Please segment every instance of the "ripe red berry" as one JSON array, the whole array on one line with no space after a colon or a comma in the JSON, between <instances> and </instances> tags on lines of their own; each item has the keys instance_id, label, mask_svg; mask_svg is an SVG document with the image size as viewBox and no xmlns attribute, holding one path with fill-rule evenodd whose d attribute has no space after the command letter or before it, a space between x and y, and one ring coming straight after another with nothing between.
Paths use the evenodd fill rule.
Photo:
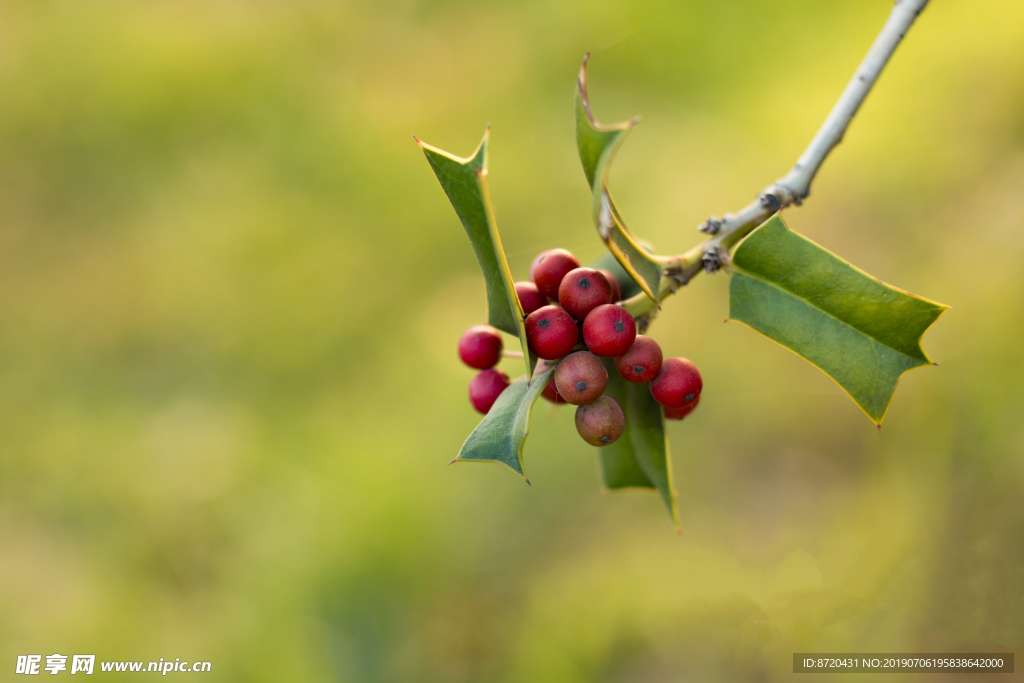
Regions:
<instances>
[{"instance_id":1,"label":"ripe red berry","mask_svg":"<svg viewBox=\"0 0 1024 683\"><path fill-rule=\"evenodd\" d=\"M608 373L601 361L593 354L588 351L578 351L564 358L555 369L554 378L557 390L566 402L576 405L591 403L602 395L608 384Z\"/></svg>"},{"instance_id":2,"label":"ripe red berry","mask_svg":"<svg viewBox=\"0 0 1024 683\"><path fill-rule=\"evenodd\" d=\"M625 354L615 359L615 366L620 375L629 382L638 383L644 383L653 380L661 369L663 360L662 350L655 340L643 335L637 335L632 345Z\"/></svg>"},{"instance_id":3,"label":"ripe red berry","mask_svg":"<svg viewBox=\"0 0 1024 683\"><path fill-rule=\"evenodd\" d=\"M660 371L650 384L650 389L653 396L663 406L678 408L694 401L699 397L702 387L702 380L699 372L694 364L686 358L669 358L664 361Z\"/></svg>"},{"instance_id":4,"label":"ripe red berry","mask_svg":"<svg viewBox=\"0 0 1024 683\"><path fill-rule=\"evenodd\" d=\"M461 360L469 366L478 369L487 369L496 365L500 359L503 346L503 341L498 331L494 328L487 325L478 325L470 328L464 333L459 342L458 350Z\"/></svg>"},{"instance_id":5,"label":"ripe red berry","mask_svg":"<svg viewBox=\"0 0 1024 683\"><path fill-rule=\"evenodd\" d=\"M488 369L477 374L469 383L469 398L474 408L480 413L487 414L499 396L509 385L508 376L503 371L495 369Z\"/></svg>"},{"instance_id":6,"label":"ripe red berry","mask_svg":"<svg viewBox=\"0 0 1024 683\"><path fill-rule=\"evenodd\" d=\"M681 420L693 411L698 405L700 401L699 396L697 398L681 407L677 408L663 407L665 419L670 419Z\"/></svg>"},{"instance_id":7,"label":"ripe red berry","mask_svg":"<svg viewBox=\"0 0 1024 683\"><path fill-rule=\"evenodd\" d=\"M558 393L555 383L554 376L552 376L542 392L542 397L555 404L562 404L566 403L565 399Z\"/></svg>"},{"instance_id":8,"label":"ripe red berry","mask_svg":"<svg viewBox=\"0 0 1024 683\"><path fill-rule=\"evenodd\" d=\"M583 321L589 312L600 305L611 303L611 287L605 276L598 271L590 268L577 268L566 274L559 287L558 298L560 305L564 308L577 320Z\"/></svg>"},{"instance_id":9,"label":"ripe red berry","mask_svg":"<svg viewBox=\"0 0 1024 683\"><path fill-rule=\"evenodd\" d=\"M524 281L514 283L514 288L525 315L527 315L544 306L548 305L548 300L540 293L535 284Z\"/></svg>"},{"instance_id":10,"label":"ripe red berry","mask_svg":"<svg viewBox=\"0 0 1024 683\"><path fill-rule=\"evenodd\" d=\"M536 285L540 293L547 298L554 300L558 299L559 286L564 276L572 270L580 267L579 261L569 251L562 249L554 249L543 252L536 257L530 267L530 278Z\"/></svg>"},{"instance_id":11,"label":"ripe red berry","mask_svg":"<svg viewBox=\"0 0 1024 683\"><path fill-rule=\"evenodd\" d=\"M611 303L615 303L621 300L621 287L618 280L612 272L608 270L601 269L600 271L606 278L611 286L612 296Z\"/></svg>"},{"instance_id":12,"label":"ripe red berry","mask_svg":"<svg viewBox=\"0 0 1024 683\"><path fill-rule=\"evenodd\" d=\"M575 422L578 432L587 443L599 447L614 443L622 434L625 427L625 417L620 405L613 398L606 396L601 396L596 401L578 407L575 416Z\"/></svg>"},{"instance_id":13,"label":"ripe red berry","mask_svg":"<svg viewBox=\"0 0 1024 683\"><path fill-rule=\"evenodd\" d=\"M583 324L583 334L584 342L591 352L599 356L612 358L620 356L628 352L636 338L636 328L635 323L630 313L620 306L613 304L604 304L593 309L586 317Z\"/></svg>"},{"instance_id":14,"label":"ripe red berry","mask_svg":"<svg viewBox=\"0 0 1024 683\"><path fill-rule=\"evenodd\" d=\"M555 360L569 353L576 344L578 339L576 324L565 310L555 305L547 305L528 315L526 321L526 332L529 349L540 358L547 360Z\"/></svg>"}]
</instances>

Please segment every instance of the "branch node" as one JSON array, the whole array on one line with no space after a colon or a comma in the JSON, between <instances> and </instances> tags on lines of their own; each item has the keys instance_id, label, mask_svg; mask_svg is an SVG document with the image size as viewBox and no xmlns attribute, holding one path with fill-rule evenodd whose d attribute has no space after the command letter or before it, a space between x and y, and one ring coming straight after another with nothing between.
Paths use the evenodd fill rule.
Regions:
<instances>
[{"instance_id":1,"label":"branch node","mask_svg":"<svg viewBox=\"0 0 1024 683\"><path fill-rule=\"evenodd\" d=\"M761 193L758 197L761 207L770 212L773 213L777 212L782 206L780 200L775 191L766 191Z\"/></svg>"},{"instance_id":2,"label":"branch node","mask_svg":"<svg viewBox=\"0 0 1024 683\"><path fill-rule=\"evenodd\" d=\"M703 255L702 260L705 272L711 274L720 269L721 265L720 250L717 246L713 248L709 248Z\"/></svg>"},{"instance_id":3,"label":"branch node","mask_svg":"<svg viewBox=\"0 0 1024 683\"><path fill-rule=\"evenodd\" d=\"M691 277L684 270L676 270L674 271L670 271L665 274L671 281L670 284L673 294L681 287L687 285Z\"/></svg>"},{"instance_id":4,"label":"branch node","mask_svg":"<svg viewBox=\"0 0 1024 683\"><path fill-rule=\"evenodd\" d=\"M706 221L699 226L698 230L703 233L710 235L716 235L720 230L723 224L721 219L714 217L709 217Z\"/></svg>"}]
</instances>

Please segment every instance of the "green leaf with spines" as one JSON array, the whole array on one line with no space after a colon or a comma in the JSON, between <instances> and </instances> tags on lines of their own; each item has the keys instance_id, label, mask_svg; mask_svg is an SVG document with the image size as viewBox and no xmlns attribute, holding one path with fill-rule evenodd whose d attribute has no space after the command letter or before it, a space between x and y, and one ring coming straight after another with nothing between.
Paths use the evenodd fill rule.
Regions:
<instances>
[{"instance_id":1,"label":"green leaf with spines","mask_svg":"<svg viewBox=\"0 0 1024 683\"><path fill-rule=\"evenodd\" d=\"M488 324L519 338L527 369L527 377L532 376L538 358L529 351L525 330L525 315L514 289L513 281L501 243L490 201L487 179L487 153L490 128L488 125L480 145L469 158L460 158L416 139L464 227L475 253L485 280L488 309Z\"/></svg>"},{"instance_id":2,"label":"green leaf with spines","mask_svg":"<svg viewBox=\"0 0 1024 683\"><path fill-rule=\"evenodd\" d=\"M650 394L649 383L637 384L628 382L615 370L613 359L601 359L609 373L609 382L604 394L618 401L627 419L625 429L621 437L615 442L599 449L603 482L606 489L641 488L655 489L660 494L678 530L678 515L672 481L671 464L665 431L662 407Z\"/></svg>"},{"instance_id":3,"label":"green leaf with spines","mask_svg":"<svg viewBox=\"0 0 1024 683\"><path fill-rule=\"evenodd\" d=\"M628 121L608 126L597 124L592 115L587 92L586 79L586 57L579 73L575 101L576 135L578 150L587 180L592 192L592 214L600 236L625 271L651 299L657 302L660 282L664 267L657 259L645 250L627 228L608 190L607 179L609 168L615 154L628 133L639 121L638 117Z\"/></svg>"},{"instance_id":4,"label":"green leaf with spines","mask_svg":"<svg viewBox=\"0 0 1024 683\"><path fill-rule=\"evenodd\" d=\"M526 376L520 377L511 383L499 396L487 414L469 436L454 461L481 461L498 462L506 465L529 481L524 474L522 453L528 430L530 415L534 403L540 395L553 374L554 367L537 375L528 386Z\"/></svg>"},{"instance_id":5,"label":"green leaf with spines","mask_svg":"<svg viewBox=\"0 0 1024 683\"><path fill-rule=\"evenodd\" d=\"M731 259L729 319L742 322L808 360L834 379L877 425L881 423L900 377L908 370L932 363L919 344L922 335L947 307L883 283L788 228L777 213L740 242Z\"/></svg>"}]
</instances>

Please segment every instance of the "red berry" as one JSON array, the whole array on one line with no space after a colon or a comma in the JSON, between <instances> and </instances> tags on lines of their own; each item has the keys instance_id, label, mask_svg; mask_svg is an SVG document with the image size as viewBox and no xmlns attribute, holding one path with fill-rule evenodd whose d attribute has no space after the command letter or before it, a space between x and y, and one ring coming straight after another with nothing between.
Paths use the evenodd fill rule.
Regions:
<instances>
[{"instance_id":1,"label":"red berry","mask_svg":"<svg viewBox=\"0 0 1024 683\"><path fill-rule=\"evenodd\" d=\"M621 300L621 287L618 280L612 272L608 270L601 269L600 271L606 278L611 286L612 296L611 303L615 303Z\"/></svg>"},{"instance_id":2,"label":"red berry","mask_svg":"<svg viewBox=\"0 0 1024 683\"><path fill-rule=\"evenodd\" d=\"M555 404L562 404L566 403L565 399L558 393L555 383L554 376L552 376L542 392L542 397Z\"/></svg>"},{"instance_id":3,"label":"red berry","mask_svg":"<svg viewBox=\"0 0 1024 683\"><path fill-rule=\"evenodd\" d=\"M578 337L576 324L565 310L555 305L547 305L531 313L526 320L526 331L529 349L540 358L547 360L555 360L569 353L576 344Z\"/></svg>"},{"instance_id":4,"label":"red berry","mask_svg":"<svg viewBox=\"0 0 1024 683\"><path fill-rule=\"evenodd\" d=\"M595 355L588 351L578 351L564 358L555 369L554 378L557 390L566 402L576 405L591 403L602 395L608 384L608 373L601 361Z\"/></svg>"},{"instance_id":5,"label":"red berry","mask_svg":"<svg viewBox=\"0 0 1024 683\"><path fill-rule=\"evenodd\" d=\"M687 359L681 358L669 358L664 361L660 371L650 384L650 389L653 396L663 406L674 408L679 408L697 399L701 393L702 381L700 374L695 365Z\"/></svg>"},{"instance_id":6,"label":"red berry","mask_svg":"<svg viewBox=\"0 0 1024 683\"><path fill-rule=\"evenodd\" d=\"M495 369L488 369L477 374L469 383L469 397L474 408L480 413L487 414L498 397L509 385L508 376L503 371Z\"/></svg>"},{"instance_id":7,"label":"red berry","mask_svg":"<svg viewBox=\"0 0 1024 683\"><path fill-rule=\"evenodd\" d=\"M661 348L656 341L649 337L642 335L637 335L632 345L624 355L615 359L615 366L620 375L629 382L636 383L648 382L655 378L662 367L663 357Z\"/></svg>"},{"instance_id":8,"label":"red berry","mask_svg":"<svg viewBox=\"0 0 1024 683\"><path fill-rule=\"evenodd\" d=\"M590 268L577 268L566 274L559 287L558 298L560 305L564 308L577 320L583 321L589 312L600 305L611 303L611 287L606 277L598 271Z\"/></svg>"},{"instance_id":9,"label":"red berry","mask_svg":"<svg viewBox=\"0 0 1024 683\"><path fill-rule=\"evenodd\" d=\"M514 283L514 288L525 315L528 315L538 309L548 304L547 299L540 293L535 284L523 281Z\"/></svg>"},{"instance_id":10,"label":"red berry","mask_svg":"<svg viewBox=\"0 0 1024 683\"><path fill-rule=\"evenodd\" d=\"M530 278L536 285L541 294L549 299L557 300L559 287L564 276L570 271L579 267L580 263L571 253L563 249L554 249L543 252L536 257L530 267Z\"/></svg>"},{"instance_id":11,"label":"red berry","mask_svg":"<svg viewBox=\"0 0 1024 683\"><path fill-rule=\"evenodd\" d=\"M677 408L663 407L665 419L670 419L681 420L693 411L698 405L700 401L699 396L697 398L681 407Z\"/></svg>"},{"instance_id":12,"label":"red berry","mask_svg":"<svg viewBox=\"0 0 1024 683\"><path fill-rule=\"evenodd\" d=\"M584 341L590 351L599 356L611 358L621 356L629 351L636 337L636 327L632 316L623 307L613 304L605 304L595 308L587 315L583 324L583 333Z\"/></svg>"},{"instance_id":13,"label":"red berry","mask_svg":"<svg viewBox=\"0 0 1024 683\"><path fill-rule=\"evenodd\" d=\"M503 341L498 331L494 328L487 325L478 325L470 328L464 333L459 342L458 350L461 360L469 366L478 369L487 369L496 365L500 359L503 346Z\"/></svg>"},{"instance_id":14,"label":"red berry","mask_svg":"<svg viewBox=\"0 0 1024 683\"><path fill-rule=\"evenodd\" d=\"M576 411L575 420L577 431L587 443L600 447L615 442L622 434L625 427L625 416L619 404L609 396L601 396L594 402L579 406Z\"/></svg>"}]
</instances>

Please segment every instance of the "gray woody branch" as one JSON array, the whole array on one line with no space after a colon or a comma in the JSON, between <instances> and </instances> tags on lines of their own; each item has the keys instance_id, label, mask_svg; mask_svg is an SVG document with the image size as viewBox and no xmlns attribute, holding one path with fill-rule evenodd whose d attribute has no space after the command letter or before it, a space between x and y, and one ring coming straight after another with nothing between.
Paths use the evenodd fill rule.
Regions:
<instances>
[{"instance_id":1,"label":"gray woody branch","mask_svg":"<svg viewBox=\"0 0 1024 683\"><path fill-rule=\"evenodd\" d=\"M897 0L888 19L847 86L810 143L790 172L760 193L755 201L735 213L727 214L722 218L709 218L699 229L713 237L680 257L679 267L670 270L662 281L659 296L673 291L702 270L714 273L728 257L728 250L752 230L777 211L792 204L800 205L809 194L811 183L828 154L842 140L848 126L906 33L929 0ZM654 302L641 293L623 304L636 316L653 310Z\"/></svg>"}]
</instances>

